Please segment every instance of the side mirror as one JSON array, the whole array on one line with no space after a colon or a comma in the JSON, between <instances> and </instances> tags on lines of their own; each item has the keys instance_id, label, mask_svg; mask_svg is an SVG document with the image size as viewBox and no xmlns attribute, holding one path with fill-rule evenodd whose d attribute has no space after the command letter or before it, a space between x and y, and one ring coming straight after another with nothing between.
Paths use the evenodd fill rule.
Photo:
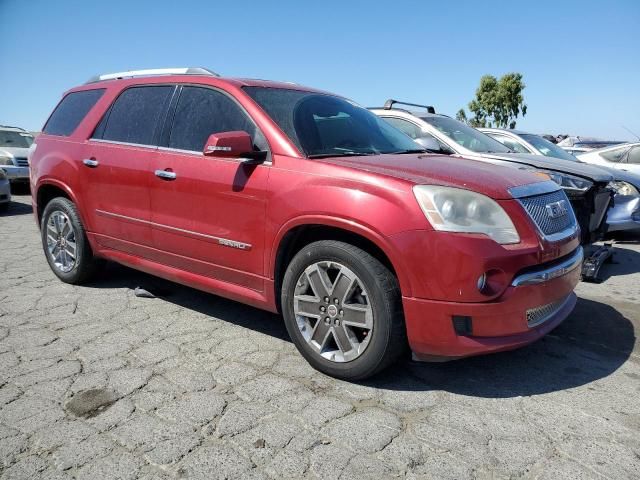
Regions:
<instances>
[{"instance_id":1,"label":"side mirror","mask_svg":"<svg viewBox=\"0 0 640 480\"><path fill-rule=\"evenodd\" d=\"M433 152L441 152L442 149L439 143L435 138L430 136L420 137L415 139L414 141L419 144L426 149Z\"/></svg>"},{"instance_id":2,"label":"side mirror","mask_svg":"<svg viewBox=\"0 0 640 480\"><path fill-rule=\"evenodd\" d=\"M244 157L253 153L253 145L251 137L246 131L232 131L230 132L223 132L210 135L205 144L203 152L204 156L215 156L229 158L239 158Z\"/></svg>"}]
</instances>

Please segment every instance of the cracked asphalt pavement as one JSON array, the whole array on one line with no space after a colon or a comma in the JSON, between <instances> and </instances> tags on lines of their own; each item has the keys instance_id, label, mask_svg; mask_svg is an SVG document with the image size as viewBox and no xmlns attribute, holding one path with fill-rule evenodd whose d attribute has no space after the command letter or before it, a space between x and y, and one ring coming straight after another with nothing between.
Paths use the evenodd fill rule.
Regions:
<instances>
[{"instance_id":1,"label":"cracked asphalt pavement","mask_svg":"<svg viewBox=\"0 0 640 480\"><path fill-rule=\"evenodd\" d=\"M544 339L522 350L446 363L418 364L405 359L370 381L357 384L332 379L309 368L288 339L280 317L111 264L88 286L62 284L51 272L45 260L27 196L16 196L9 211L0 217L0 478L4 479L335 478L572 478L638 478L640 471L640 360L635 332L640 328L640 236L626 236L616 244L615 264L606 266L604 284L579 284L577 309L564 323ZM139 298L133 294L136 286L158 294L158 298Z\"/></svg>"}]
</instances>

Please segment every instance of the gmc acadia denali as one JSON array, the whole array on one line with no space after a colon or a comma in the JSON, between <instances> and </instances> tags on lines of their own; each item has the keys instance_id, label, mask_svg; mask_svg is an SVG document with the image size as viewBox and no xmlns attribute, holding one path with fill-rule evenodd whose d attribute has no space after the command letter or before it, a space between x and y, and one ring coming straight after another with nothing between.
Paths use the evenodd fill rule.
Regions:
<instances>
[{"instance_id":1,"label":"gmc acadia denali","mask_svg":"<svg viewBox=\"0 0 640 480\"><path fill-rule=\"evenodd\" d=\"M580 230L565 192L555 183L530 172L464 159L452 163L447 156L429 154L418 144L364 108L342 97L284 82L223 78L201 68L127 72L103 75L65 93L30 151L33 209L42 233L43 250L53 271L63 282L83 283L105 259L283 315L289 335L303 356L318 370L344 379L362 379L380 371L409 347L417 360L456 358L516 348L540 338L564 320L574 307L581 263Z\"/></svg>"}]
</instances>

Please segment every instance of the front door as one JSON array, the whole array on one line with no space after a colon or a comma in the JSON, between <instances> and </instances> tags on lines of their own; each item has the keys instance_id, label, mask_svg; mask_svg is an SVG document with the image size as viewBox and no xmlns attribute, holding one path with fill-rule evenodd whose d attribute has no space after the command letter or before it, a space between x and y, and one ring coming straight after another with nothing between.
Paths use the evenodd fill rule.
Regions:
<instances>
[{"instance_id":1,"label":"front door","mask_svg":"<svg viewBox=\"0 0 640 480\"><path fill-rule=\"evenodd\" d=\"M264 271L265 191L270 168L269 164L245 166L239 160L203 155L204 145L210 134L228 131L246 131L251 134L257 148L267 150L265 139L247 114L232 98L222 91L207 87L183 86L179 94L172 123L166 139L166 146L159 149L154 168L155 176L150 185L151 217L153 242L163 263L178 268L261 291Z\"/></svg>"},{"instance_id":2,"label":"front door","mask_svg":"<svg viewBox=\"0 0 640 480\"><path fill-rule=\"evenodd\" d=\"M85 210L90 217L91 229L101 245L146 257L144 247L151 248L150 207L149 184L153 176L153 167L157 152L156 139L175 86L147 86L130 88L121 93L101 120L92 137L86 143L79 168L81 172Z\"/></svg>"}]
</instances>

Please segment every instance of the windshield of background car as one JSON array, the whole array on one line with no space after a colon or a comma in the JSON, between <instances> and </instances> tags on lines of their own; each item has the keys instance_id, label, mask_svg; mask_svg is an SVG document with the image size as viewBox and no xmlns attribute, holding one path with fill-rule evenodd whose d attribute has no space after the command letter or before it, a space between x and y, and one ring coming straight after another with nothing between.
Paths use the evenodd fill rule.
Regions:
<instances>
[{"instance_id":1,"label":"windshield of background car","mask_svg":"<svg viewBox=\"0 0 640 480\"><path fill-rule=\"evenodd\" d=\"M252 87L244 87L245 92L268 114L298 148L309 157L400 153L410 151L423 151L423 148L401 132L367 110L345 99L326 94L282 88Z\"/></svg>"},{"instance_id":2,"label":"windshield of background car","mask_svg":"<svg viewBox=\"0 0 640 480\"><path fill-rule=\"evenodd\" d=\"M479 153L508 153L511 151L499 142L477 130L468 126L463 123L448 117L440 116L430 116L426 117L419 117L423 120L433 126L442 133L460 145L472 151Z\"/></svg>"},{"instance_id":3,"label":"windshield of background car","mask_svg":"<svg viewBox=\"0 0 640 480\"><path fill-rule=\"evenodd\" d=\"M523 139L532 145L545 156L572 161L577 161L577 158L549 141L537 135L531 134L519 134Z\"/></svg>"},{"instance_id":4,"label":"windshield of background car","mask_svg":"<svg viewBox=\"0 0 640 480\"><path fill-rule=\"evenodd\" d=\"M32 136L24 133L13 131L4 130L0 130L0 147L10 147L25 148L29 148L33 140Z\"/></svg>"}]
</instances>

